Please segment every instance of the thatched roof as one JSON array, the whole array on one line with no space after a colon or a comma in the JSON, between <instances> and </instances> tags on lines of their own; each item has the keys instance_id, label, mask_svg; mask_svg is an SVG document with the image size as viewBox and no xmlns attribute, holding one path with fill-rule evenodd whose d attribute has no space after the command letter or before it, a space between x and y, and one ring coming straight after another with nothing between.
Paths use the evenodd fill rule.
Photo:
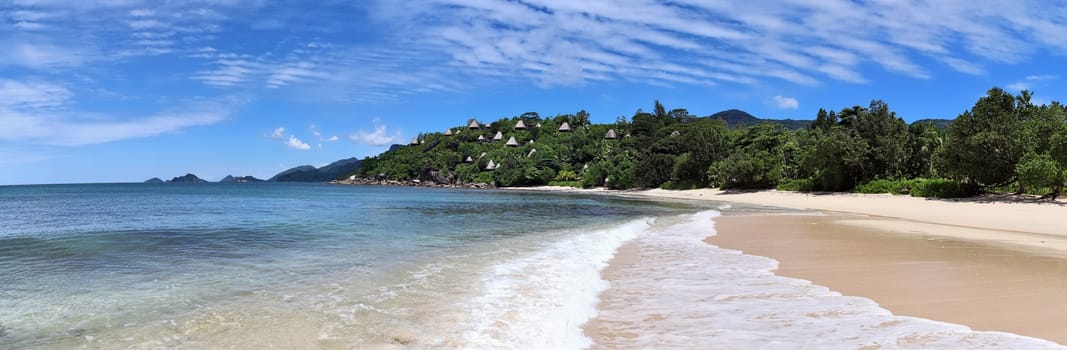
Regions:
<instances>
[{"instance_id":1,"label":"thatched roof","mask_svg":"<svg viewBox=\"0 0 1067 350\"><path fill-rule=\"evenodd\" d=\"M497 166L494 161L490 160L487 165L486 164L485 170L494 170L498 167Z\"/></svg>"},{"instance_id":2,"label":"thatched roof","mask_svg":"<svg viewBox=\"0 0 1067 350\"><path fill-rule=\"evenodd\" d=\"M616 139L617 137L616 133L614 129L609 129L606 133L604 137L606 139Z\"/></svg>"},{"instance_id":3,"label":"thatched roof","mask_svg":"<svg viewBox=\"0 0 1067 350\"><path fill-rule=\"evenodd\" d=\"M535 127L538 128L542 127L542 125L540 122L536 124Z\"/></svg>"},{"instance_id":4,"label":"thatched roof","mask_svg":"<svg viewBox=\"0 0 1067 350\"><path fill-rule=\"evenodd\" d=\"M563 122L561 126L559 127L558 131L566 132L571 131L571 128L568 122Z\"/></svg>"},{"instance_id":5,"label":"thatched roof","mask_svg":"<svg viewBox=\"0 0 1067 350\"><path fill-rule=\"evenodd\" d=\"M479 135L477 139L479 141L485 141L485 137L483 135Z\"/></svg>"},{"instance_id":6,"label":"thatched roof","mask_svg":"<svg viewBox=\"0 0 1067 350\"><path fill-rule=\"evenodd\" d=\"M523 120L520 120L515 124L514 129L520 130L525 129L527 128Z\"/></svg>"},{"instance_id":7,"label":"thatched roof","mask_svg":"<svg viewBox=\"0 0 1067 350\"><path fill-rule=\"evenodd\" d=\"M453 134L453 132L451 128L447 129L445 133L443 134L447 136L452 136Z\"/></svg>"},{"instance_id":8,"label":"thatched roof","mask_svg":"<svg viewBox=\"0 0 1067 350\"><path fill-rule=\"evenodd\" d=\"M511 136L506 143L506 146L516 147L520 145L519 144L517 140L516 140L514 136Z\"/></svg>"},{"instance_id":9,"label":"thatched roof","mask_svg":"<svg viewBox=\"0 0 1067 350\"><path fill-rule=\"evenodd\" d=\"M466 163L471 163L473 162L473 158L471 156L467 156L465 160Z\"/></svg>"},{"instance_id":10,"label":"thatched roof","mask_svg":"<svg viewBox=\"0 0 1067 350\"><path fill-rule=\"evenodd\" d=\"M410 145L418 145L419 143L417 137L413 137L409 144Z\"/></svg>"},{"instance_id":11,"label":"thatched roof","mask_svg":"<svg viewBox=\"0 0 1067 350\"><path fill-rule=\"evenodd\" d=\"M471 121L468 126L469 129L480 129L481 126L480 125L477 120L471 120Z\"/></svg>"},{"instance_id":12,"label":"thatched roof","mask_svg":"<svg viewBox=\"0 0 1067 350\"><path fill-rule=\"evenodd\" d=\"M493 138L494 141L497 141L502 140L503 136L502 132L500 131L498 131Z\"/></svg>"},{"instance_id":13,"label":"thatched roof","mask_svg":"<svg viewBox=\"0 0 1067 350\"><path fill-rule=\"evenodd\" d=\"M670 134L670 137L675 137L680 136L680 132L676 130L674 131Z\"/></svg>"}]
</instances>

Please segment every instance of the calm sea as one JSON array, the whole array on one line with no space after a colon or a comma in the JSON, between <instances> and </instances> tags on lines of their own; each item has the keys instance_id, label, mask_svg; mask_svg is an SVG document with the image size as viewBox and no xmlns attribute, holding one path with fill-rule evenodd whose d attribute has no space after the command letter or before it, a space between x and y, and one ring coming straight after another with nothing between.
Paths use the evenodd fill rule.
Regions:
<instances>
[{"instance_id":1,"label":"calm sea","mask_svg":"<svg viewBox=\"0 0 1067 350\"><path fill-rule=\"evenodd\" d=\"M711 203L661 202L595 195L294 184L102 184L0 187L0 349L582 349L594 345L581 328L591 317L610 327L610 347L642 349L868 349L893 348L986 349L1052 349L1060 346L1046 341L998 332L975 332L963 326L892 314L869 299L842 295L809 282L775 275L776 261L704 244L703 238L715 234L713 217L769 209L720 206ZM623 242L631 242L639 264L620 270L611 284L599 274Z\"/></svg>"},{"instance_id":2,"label":"calm sea","mask_svg":"<svg viewBox=\"0 0 1067 350\"><path fill-rule=\"evenodd\" d=\"M83 346L114 348L206 347L357 348L417 344L421 347L492 347L552 336L564 347L582 346L586 341L577 326L590 317L597 292L606 287L596 274L618 245L658 217L699 210L692 205L651 202L608 197L511 192L297 184L92 184L0 187L0 348L63 348Z\"/></svg>"}]
</instances>

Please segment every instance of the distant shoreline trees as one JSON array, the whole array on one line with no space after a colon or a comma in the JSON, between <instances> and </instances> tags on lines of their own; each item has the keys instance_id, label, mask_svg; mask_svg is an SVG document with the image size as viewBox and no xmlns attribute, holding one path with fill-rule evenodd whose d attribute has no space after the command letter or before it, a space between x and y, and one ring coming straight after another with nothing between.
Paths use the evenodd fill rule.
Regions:
<instances>
[{"instance_id":1,"label":"distant shoreline trees","mask_svg":"<svg viewBox=\"0 0 1067 350\"><path fill-rule=\"evenodd\" d=\"M455 133L425 133L418 136L420 144L397 148L364 160L358 176L391 180L418 180L458 184L483 182L505 187L557 184L618 189L720 187L726 189L766 189L910 193L917 196L952 197L995 191L1013 191L1058 196L1067 177L1067 112L1059 102L1039 106L1032 104L1029 90L1014 96L997 87L992 89L942 130L930 122L907 123L880 100L872 101L867 107L855 106L835 111L819 110L809 128L790 130L771 122L731 129L721 120L690 115L685 109L669 110L656 100L652 114L639 110L629 119L620 117L612 124L591 124L585 111L545 118L531 112L515 117L503 118L474 129L458 126ZM507 139L514 137L520 144L508 146L491 139L498 131ZM571 131L558 130L566 122ZM485 168L491 160L496 167ZM526 127L515 127L520 120Z\"/></svg>"}]
</instances>

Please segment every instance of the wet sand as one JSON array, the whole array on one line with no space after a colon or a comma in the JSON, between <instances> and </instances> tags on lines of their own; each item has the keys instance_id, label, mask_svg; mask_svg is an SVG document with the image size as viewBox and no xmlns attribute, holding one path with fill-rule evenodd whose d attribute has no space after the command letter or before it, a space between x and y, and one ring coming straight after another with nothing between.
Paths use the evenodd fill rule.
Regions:
<instances>
[{"instance_id":1,"label":"wet sand","mask_svg":"<svg viewBox=\"0 0 1067 350\"><path fill-rule=\"evenodd\" d=\"M840 214L825 216L777 215L735 216L715 218L717 235L705 241L723 248L740 250L747 254L771 257L781 262L776 274L808 280L844 294L869 298L895 314L920 317L966 325L977 330L1002 331L1051 340L1067 345L1067 260L1057 255L1058 249L1020 249L1020 245L1009 242L956 240L940 233L965 229L968 236L987 234L1002 237L1014 233L982 230ZM1043 237L1030 235L1019 239L1028 239L1044 242ZM609 269L604 277L611 278Z\"/></svg>"}]
</instances>

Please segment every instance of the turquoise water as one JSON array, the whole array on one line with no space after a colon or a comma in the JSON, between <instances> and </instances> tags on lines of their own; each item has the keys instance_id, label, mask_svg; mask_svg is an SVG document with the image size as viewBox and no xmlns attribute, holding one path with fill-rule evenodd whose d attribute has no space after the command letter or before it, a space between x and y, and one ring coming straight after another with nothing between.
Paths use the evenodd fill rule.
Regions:
<instances>
[{"instance_id":1,"label":"turquoise water","mask_svg":"<svg viewBox=\"0 0 1067 350\"><path fill-rule=\"evenodd\" d=\"M406 343L411 335L441 332L438 345L465 347L462 337L449 337L459 329L474 330L480 321L469 315L507 305L471 304L506 277L484 278L498 267L553 249L562 249L560 254L538 263L582 259L583 249L599 245L595 240L571 246L572 240L600 231L610 252L621 240L618 230L660 216L698 210L692 205L649 202L608 197L511 192L297 184L95 184L0 187L0 348L93 346L120 348L259 346L347 348ZM558 271L560 279L576 271Z\"/></svg>"}]
</instances>

